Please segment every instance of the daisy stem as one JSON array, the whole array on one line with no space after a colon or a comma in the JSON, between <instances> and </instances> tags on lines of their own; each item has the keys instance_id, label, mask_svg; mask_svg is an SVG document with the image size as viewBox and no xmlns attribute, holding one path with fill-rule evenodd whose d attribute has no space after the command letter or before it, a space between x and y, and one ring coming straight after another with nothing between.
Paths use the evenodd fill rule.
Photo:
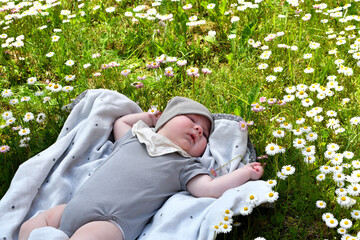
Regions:
<instances>
[{"instance_id":1,"label":"daisy stem","mask_svg":"<svg viewBox=\"0 0 360 240\"><path fill-rule=\"evenodd\" d=\"M290 63L292 63L291 59L291 55L290 51L288 52L289 58L289 71L291 75L291 80L293 85L294 83L294 78L292 68L292 64Z\"/></svg>"},{"instance_id":2,"label":"daisy stem","mask_svg":"<svg viewBox=\"0 0 360 240\"><path fill-rule=\"evenodd\" d=\"M192 87L193 95L193 100L195 97L195 76L193 76L193 83Z\"/></svg>"},{"instance_id":3,"label":"daisy stem","mask_svg":"<svg viewBox=\"0 0 360 240\"><path fill-rule=\"evenodd\" d=\"M243 155L240 155L232 159L226 163L219 167L214 170L217 171L225 166L234 160L240 157L242 158L242 160L246 166L246 163L243 157L241 156Z\"/></svg>"}]
</instances>

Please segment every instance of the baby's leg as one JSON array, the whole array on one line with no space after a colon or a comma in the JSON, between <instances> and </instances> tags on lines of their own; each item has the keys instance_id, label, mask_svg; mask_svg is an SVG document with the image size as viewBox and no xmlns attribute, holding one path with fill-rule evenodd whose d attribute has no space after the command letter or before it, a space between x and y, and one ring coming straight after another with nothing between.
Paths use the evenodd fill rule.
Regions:
<instances>
[{"instance_id":1,"label":"baby's leg","mask_svg":"<svg viewBox=\"0 0 360 240\"><path fill-rule=\"evenodd\" d=\"M23 223L20 229L19 236L18 240L27 240L30 234L34 229L42 227L49 226L56 228L58 228L60 223L61 218L66 204L62 204L49 209L44 212L41 213L35 217L30 219Z\"/></svg>"},{"instance_id":2,"label":"baby's leg","mask_svg":"<svg viewBox=\"0 0 360 240\"><path fill-rule=\"evenodd\" d=\"M106 221L94 221L84 225L77 230L70 239L71 240L104 240L102 239L111 240L124 240L123 235L121 230L113 223Z\"/></svg>"}]
</instances>

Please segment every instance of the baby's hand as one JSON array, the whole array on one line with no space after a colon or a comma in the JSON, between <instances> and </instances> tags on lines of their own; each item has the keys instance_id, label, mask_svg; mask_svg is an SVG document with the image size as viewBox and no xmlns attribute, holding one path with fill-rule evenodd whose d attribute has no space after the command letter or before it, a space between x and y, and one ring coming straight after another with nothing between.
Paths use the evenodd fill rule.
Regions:
<instances>
[{"instance_id":1,"label":"baby's hand","mask_svg":"<svg viewBox=\"0 0 360 240\"><path fill-rule=\"evenodd\" d=\"M250 179L253 180L257 180L261 178L264 172L264 167L260 164L262 163L257 162L253 162L246 165L243 167L245 168L249 171L250 175ZM264 165L265 167L265 164Z\"/></svg>"}]
</instances>

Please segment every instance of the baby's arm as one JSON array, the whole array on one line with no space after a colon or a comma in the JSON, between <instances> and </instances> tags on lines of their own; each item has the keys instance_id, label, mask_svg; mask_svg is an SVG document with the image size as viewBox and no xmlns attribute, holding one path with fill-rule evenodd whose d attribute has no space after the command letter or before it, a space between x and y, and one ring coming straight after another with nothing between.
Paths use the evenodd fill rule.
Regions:
<instances>
[{"instance_id":1,"label":"baby's arm","mask_svg":"<svg viewBox=\"0 0 360 240\"><path fill-rule=\"evenodd\" d=\"M246 165L230 173L214 179L207 175L200 175L196 176L190 180L187 184L187 189L193 196L198 197L211 197L218 198L227 190L241 185L245 183L250 180L255 180L260 179L264 172L263 166L259 162L255 162Z\"/></svg>"},{"instance_id":2,"label":"baby's arm","mask_svg":"<svg viewBox=\"0 0 360 240\"><path fill-rule=\"evenodd\" d=\"M155 114L153 114L146 112L141 112L143 113L139 113L129 114L124 116L117 119L114 124L114 135L115 141L119 139L123 136L131 129L134 124L140 120L144 121L149 127L154 127L158 118Z\"/></svg>"}]
</instances>

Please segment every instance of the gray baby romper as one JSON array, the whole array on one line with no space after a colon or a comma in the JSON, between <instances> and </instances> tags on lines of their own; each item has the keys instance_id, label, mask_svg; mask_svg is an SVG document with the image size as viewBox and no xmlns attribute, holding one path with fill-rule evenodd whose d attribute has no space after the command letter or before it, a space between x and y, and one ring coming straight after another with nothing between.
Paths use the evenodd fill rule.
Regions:
<instances>
[{"instance_id":1,"label":"gray baby romper","mask_svg":"<svg viewBox=\"0 0 360 240\"><path fill-rule=\"evenodd\" d=\"M59 229L63 231L70 237L78 228L87 223L94 221L112 221L117 223L121 228L124 234L125 240L133 240L141 233L146 224L169 197L181 190L186 190L186 185L189 180L199 174L208 174L208 171L198 162L197 158L186 158L177 153L166 154L158 157L150 157L147 152L145 145L140 143L130 130L126 135L117 141L113 152L109 157L94 173L83 185L66 206L61 221Z\"/></svg>"}]
</instances>

